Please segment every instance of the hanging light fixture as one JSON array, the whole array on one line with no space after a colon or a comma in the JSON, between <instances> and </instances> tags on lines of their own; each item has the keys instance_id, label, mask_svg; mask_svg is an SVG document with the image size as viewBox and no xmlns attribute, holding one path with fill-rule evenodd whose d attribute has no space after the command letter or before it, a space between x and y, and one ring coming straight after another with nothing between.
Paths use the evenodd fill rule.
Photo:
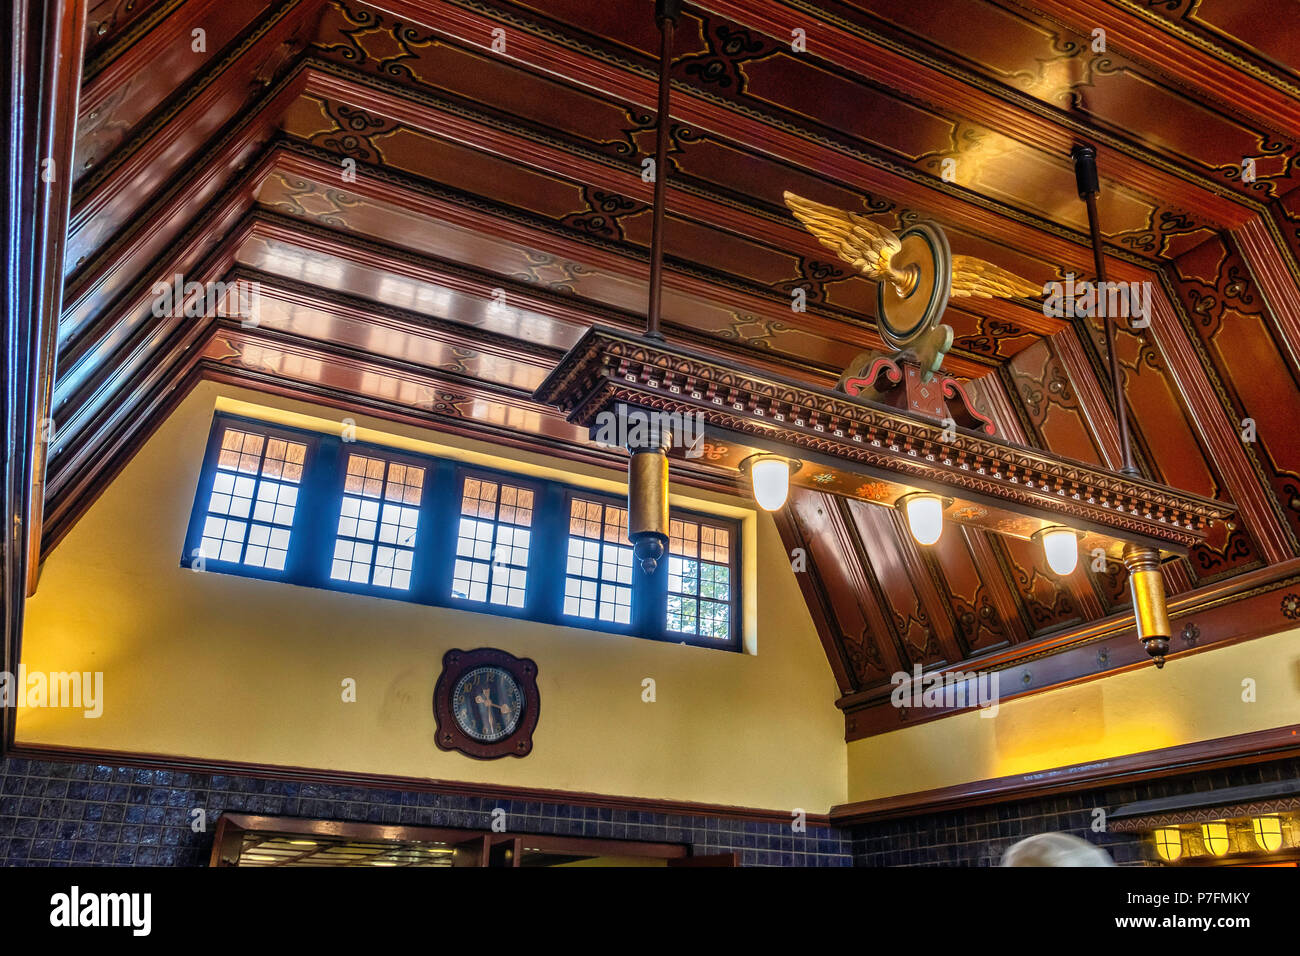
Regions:
<instances>
[{"instance_id":1,"label":"hanging light fixture","mask_svg":"<svg viewBox=\"0 0 1300 956\"><path fill-rule=\"evenodd\" d=\"M645 573L653 574L668 545L669 511L668 480L669 468L664 435L663 442L639 447L629 446L628 511L628 538L633 544L633 552Z\"/></svg>"},{"instance_id":2,"label":"hanging light fixture","mask_svg":"<svg viewBox=\"0 0 1300 956\"><path fill-rule=\"evenodd\" d=\"M1227 822L1222 820L1203 823L1201 829L1203 842L1210 855L1221 856L1227 853L1230 846L1230 841Z\"/></svg>"},{"instance_id":3,"label":"hanging light fixture","mask_svg":"<svg viewBox=\"0 0 1300 956\"><path fill-rule=\"evenodd\" d=\"M1170 633L1163 577L1159 565L1159 552L1149 547L1130 544L1124 548L1123 561L1130 574L1130 585L1138 636L1158 668L1162 668L1170 645ZM1078 196L1085 202L1090 230L1098 288L1103 288L1107 282L1102 236L1097 209L1100 186L1095 147L1080 143L1072 151ZM1140 475L1132 457L1122 372L1115 341L1116 316L1104 319L1104 331L1122 463L1120 473L1131 476Z\"/></svg>"},{"instance_id":4,"label":"hanging light fixture","mask_svg":"<svg viewBox=\"0 0 1300 956\"><path fill-rule=\"evenodd\" d=\"M919 544L928 546L936 543L941 536L943 528L944 508L951 504L951 500L935 494L921 492L907 494L897 499L896 506L902 510L907 520L910 533Z\"/></svg>"},{"instance_id":5,"label":"hanging light fixture","mask_svg":"<svg viewBox=\"0 0 1300 956\"><path fill-rule=\"evenodd\" d=\"M1181 830L1176 827L1156 829L1153 834L1158 855L1167 862L1174 862L1182 856L1182 847Z\"/></svg>"},{"instance_id":6,"label":"hanging light fixture","mask_svg":"<svg viewBox=\"0 0 1300 956\"><path fill-rule=\"evenodd\" d=\"M629 444L628 499L628 538L643 571L648 574L654 573L669 541L668 466L667 452L672 436L653 427L649 441L637 445ZM654 178L649 296L645 334L648 338L662 340L660 316L662 291L663 228L667 170L667 141L671 84L669 72L671 63L673 30L681 7L681 0L656 0L656 19L661 36Z\"/></svg>"},{"instance_id":7,"label":"hanging light fixture","mask_svg":"<svg viewBox=\"0 0 1300 956\"><path fill-rule=\"evenodd\" d=\"M1260 848L1266 851L1272 852L1281 848L1283 841L1280 818L1275 815L1255 817L1252 821L1252 827L1255 839Z\"/></svg>"},{"instance_id":8,"label":"hanging light fixture","mask_svg":"<svg viewBox=\"0 0 1300 956\"><path fill-rule=\"evenodd\" d=\"M831 470L800 483L852 499L899 507L915 540L926 547L940 540L946 513L968 525L1007 534L1008 512L1026 517L1030 528L1040 527L1046 514L1087 528L1108 553L1120 552L1129 575L1138 637L1159 668L1170 648L1170 627L1160 560L1163 552L1184 553L1232 514L1232 506L1146 481L1134 468L1113 317L1104 327L1122 458L1121 479L1108 469L1079 465L1040 449L1026 452L997 439L994 424L974 408L960 381L936 374L952 330L939 322L957 277L968 295L973 272L1007 278L992 264L953 255L935 223L893 241L909 243L889 274L898 329L919 328L926 334L924 368L916 359L919 342L886 340L896 351L856 356L834 389L805 385L665 342L660 323L672 39L681 0L656 0L656 17L661 35L648 310L644 334L638 336L599 327L589 329L534 392L535 399L562 410L574 423L594 427L594 419L619 403L699 417L715 430L716 460L747 460L751 486L761 508L776 509L787 499L795 454L815 456ZM629 444L628 534L644 571L653 574L668 545L668 444L640 438ZM796 214L816 237L833 248L862 242L860 217L787 196ZM1086 202L1098 282L1107 281L1096 209L1099 189L1094 148L1082 144L1073 151L1079 196ZM1060 576L1077 570L1080 533L1062 524L1048 525L1039 536L1048 565ZM918 482L955 494L962 505L933 491L896 496ZM954 437L932 425L951 418L963 432ZM754 441L788 454L755 453Z\"/></svg>"},{"instance_id":9,"label":"hanging light fixture","mask_svg":"<svg viewBox=\"0 0 1300 956\"><path fill-rule=\"evenodd\" d=\"M757 454L744 459L740 464L740 472L749 474L754 498L758 505L768 511L776 511L783 507L787 501L791 475L798 472L803 465L800 461L773 454Z\"/></svg>"},{"instance_id":10,"label":"hanging light fixture","mask_svg":"<svg viewBox=\"0 0 1300 956\"><path fill-rule=\"evenodd\" d=\"M1078 562L1078 548L1079 534L1071 529L1059 525L1045 528L1035 533L1032 537L1042 545L1047 563L1053 572L1059 576L1067 576L1076 570Z\"/></svg>"}]
</instances>

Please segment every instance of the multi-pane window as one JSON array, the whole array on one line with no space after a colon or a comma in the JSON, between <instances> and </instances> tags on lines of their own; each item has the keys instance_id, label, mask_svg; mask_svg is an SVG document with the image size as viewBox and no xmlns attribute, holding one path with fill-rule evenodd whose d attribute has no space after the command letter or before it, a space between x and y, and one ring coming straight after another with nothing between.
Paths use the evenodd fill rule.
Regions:
<instances>
[{"instance_id":1,"label":"multi-pane window","mask_svg":"<svg viewBox=\"0 0 1300 956\"><path fill-rule=\"evenodd\" d=\"M533 519L534 493L533 489L473 476L465 476L461 490L460 513L452 587L453 597L516 608L524 608Z\"/></svg>"},{"instance_id":2,"label":"multi-pane window","mask_svg":"<svg viewBox=\"0 0 1300 956\"><path fill-rule=\"evenodd\" d=\"M682 519L670 519L670 528L667 626L668 630L723 640L731 639L732 582L731 577L731 536L728 528Z\"/></svg>"},{"instance_id":3,"label":"multi-pane window","mask_svg":"<svg viewBox=\"0 0 1300 956\"><path fill-rule=\"evenodd\" d=\"M223 433L202 533L201 545L203 558L277 570L284 570L306 453L306 444L228 427Z\"/></svg>"},{"instance_id":4,"label":"multi-pane window","mask_svg":"<svg viewBox=\"0 0 1300 956\"><path fill-rule=\"evenodd\" d=\"M622 624L630 623L633 575L633 550L627 541L627 510L614 505L576 497L571 498L564 598L564 614Z\"/></svg>"},{"instance_id":5,"label":"multi-pane window","mask_svg":"<svg viewBox=\"0 0 1300 956\"><path fill-rule=\"evenodd\" d=\"M738 523L729 519L671 509L668 551L653 574L645 573L633 556L626 499L535 477L528 477L217 412L184 545L182 566L279 580L303 586L375 593L420 604L506 614L542 622L740 651Z\"/></svg>"},{"instance_id":6,"label":"multi-pane window","mask_svg":"<svg viewBox=\"0 0 1300 956\"><path fill-rule=\"evenodd\" d=\"M409 590L425 471L422 467L349 453L330 576L339 580L405 590Z\"/></svg>"}]
</instances>

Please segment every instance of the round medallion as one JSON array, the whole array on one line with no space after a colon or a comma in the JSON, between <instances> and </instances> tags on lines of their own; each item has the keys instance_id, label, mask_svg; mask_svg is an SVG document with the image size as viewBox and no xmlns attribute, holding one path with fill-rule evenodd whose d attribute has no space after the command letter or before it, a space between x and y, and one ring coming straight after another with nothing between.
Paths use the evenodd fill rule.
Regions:
<instances>
[{"instance_id":1,"label":"round medallion","mask_svg":"<svg viewBox=\"0 0 1300 956\"><path fill-rule=\"evenodd\" d=\"M901 249L891 258L890 267L909 276L903 289L898 289L893 281L881 281L877 287L877 317L881 336L890 347L901 350L916 341L927 329L937 326L945 310L951 291L952 258L948 242L941 228L932 222L922 221L911 226L899 234Z\"/></svg>"}]
</instances>

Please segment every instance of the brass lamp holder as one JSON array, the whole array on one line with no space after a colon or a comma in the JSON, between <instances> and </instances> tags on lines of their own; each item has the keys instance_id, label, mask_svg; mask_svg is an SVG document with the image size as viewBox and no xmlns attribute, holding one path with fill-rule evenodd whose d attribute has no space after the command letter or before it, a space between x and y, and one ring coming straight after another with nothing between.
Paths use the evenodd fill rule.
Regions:
<instances>
[{"instance_id":1,"label":"brass lamp holder","mask_svg":"<svg viewBox=\"0 0 1300 956\"><path fill-rule=\"evenodd\" d=\"M803 466L803 462L798 459L791 458L787 456L773 453L762 452L748 456L739 462L737 467L741 474L747 477L751 474L753 466L762 460L776 460L786 463L792 476L798 472Z\"/></svg>"},{"instance_id":2,"label":"brass lamp holder","mask_svg":"<svg viewBox=\"0 0 1300 956\"><path fill-rule=\"evenodd\" d=\"M1122 557L1129 574L1129 581L1138 636L1148 653L1154 659L1157 669L1162 668L1170 646L1171 626L1168 617L1163 575L1160 567L1159 552L1152 548L1129 544L1124 549Z\"/></svg>"},{"instance_id":3,"label":"brass lamp holder","mask_svg":"<svg viewBox=\"0 0 1300 956\"><path fill-rule=\"evenodd\" d=\"M635 446L629 445L628 486L628 539L633 543L633 552L644 573L653 574L665 552L669 541L669 501L668 484L669 468L667 452L672 437L662 432L646 445Z\"/></svg>"}]
</instances>

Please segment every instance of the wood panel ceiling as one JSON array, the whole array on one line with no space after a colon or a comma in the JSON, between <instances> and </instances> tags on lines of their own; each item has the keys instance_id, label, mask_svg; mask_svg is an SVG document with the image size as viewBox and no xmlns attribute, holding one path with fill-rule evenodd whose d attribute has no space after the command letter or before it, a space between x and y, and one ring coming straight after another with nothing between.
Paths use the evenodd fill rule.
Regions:
<instances>
[{"instance_id":1,"label":"wood panel ceiling","mask_svg":"<svg viewBox=\"0 0 1300 956\"><path fill-rule=\"evenodd\" d=\"M652 187L640 174L653 145L657 35L650 0L379 0L284 0L266 5L207 0L89 0L80 59L63 65L79 88L60 302L49 330L56 345L40 547L45 554L191 383L206 375L355 409L613 461L530 393L591 323L638 331L645 311ZM831 384L854 354L882 345L873 325L874 287L828 255L783 209L783 189L864 213L895 230L924 217L943 223L955 252L980 256L1039 282L1092 273L1086 220L1068 153L1078 140L1096 144L1103 181L1100 211L1113 279L1154 283L1151 329L1119 337L1138 461L1146 477L1237 504L1238 516L1189 555L1164 566L1182 626L1217 600L1255 600L1254 634L1285 626L1300 544L1300 254L1300 16L1289 0L703 0L687 7L677 31L666 236L665 332L673 341L815 384ZM1124 622L1127 583L1117 564L1056 579L1032 545L972 530L950 529L935 549L918 549L891 510L802 490L779 519L789 547L806 547L813 565L800 579L840 685L851 736L894 728L900 713L883 706L893 671L971 662L1024 669L1026 691L1144 661ZM1003 437L1114 468L1120 456L1099 325L1046 316L1037 300L961 301L946 314L957 335L946 368L964 379ZM192 281L256 280L262 293L256 326L233 317L157 318L154 285L178 274ZM1174 645L1177 652L1250 636L1229 623ZM681 473L689 480L732 486L736 478L702 464ZM808 310L790 308L802 287Z\"/></svg>"}]
</instances>

